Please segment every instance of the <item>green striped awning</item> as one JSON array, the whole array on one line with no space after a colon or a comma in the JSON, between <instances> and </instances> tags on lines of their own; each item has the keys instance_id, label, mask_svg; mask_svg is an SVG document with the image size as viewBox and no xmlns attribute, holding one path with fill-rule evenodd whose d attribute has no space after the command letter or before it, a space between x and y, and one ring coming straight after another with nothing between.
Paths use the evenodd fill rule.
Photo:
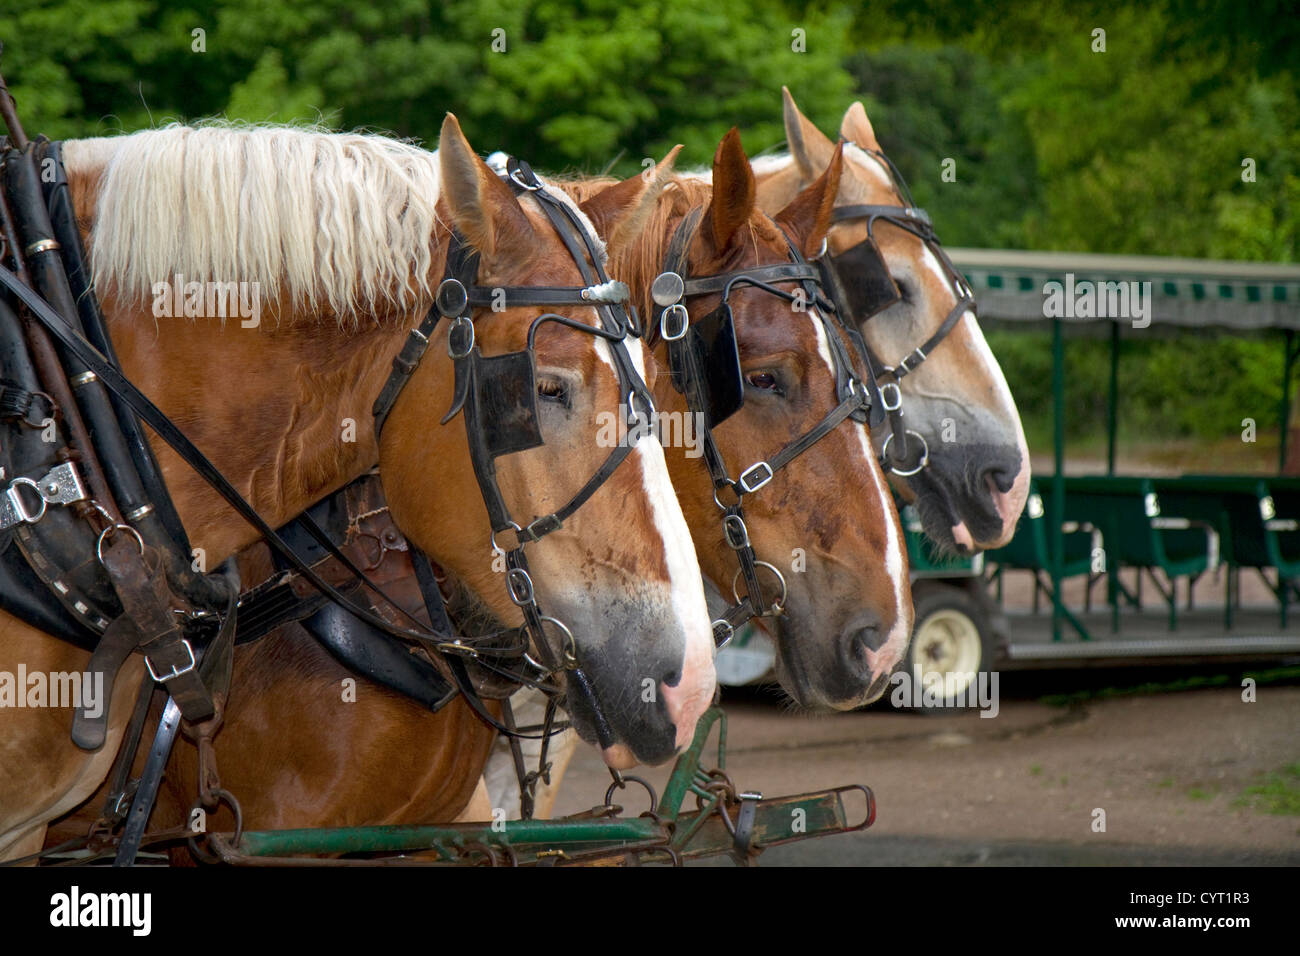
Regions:
<instances>
[{"instance_id":1,"label":"green striped awning","mask_svg":"<svg viewBox=\"0 0 1300 956\"><path fill-rule=\"evenodd\" d=\"M1128 288L1130 292L1150 289L1150 321L1184 326L1218 326L1243 329L1300 328L1300 265L1138 256L952 248L947 251L973 287L981 316L1014 321L1045 321L1050 297L1059 306L1068 287L1077 295L1103 283L1151 283ZM1062 316L1066 321L1133 321L1133 315L1078 317L1068 313ZM1048 283L1059 283L1057 290Z\"/></svg>"}]
</instances>

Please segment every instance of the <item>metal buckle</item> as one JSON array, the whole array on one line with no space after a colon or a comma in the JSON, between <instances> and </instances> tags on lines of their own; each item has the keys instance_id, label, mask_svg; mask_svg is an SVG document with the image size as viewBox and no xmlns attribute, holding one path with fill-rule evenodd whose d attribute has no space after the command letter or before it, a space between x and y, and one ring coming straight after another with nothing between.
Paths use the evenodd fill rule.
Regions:
<instances>
[{"instance_id":1,"label":"metal buckle","mask_svg":"<svg viewBox=\"0 0 1300 956\"><path fill-rule=\"evenodd\" d=\"M748 468L739 475L737 482L743 493L753 493L771 481L774 475L773 470L766 461L759 461ZM756 482L750 482L750 476L762 472L767 474Z\"/></svg>"},{"instance_id":2,"label":"metal buckle","mask_svg":"<svg viewBox=\"0 0 1300 956\"><path fill-rule=\"evenodd\" d=\"M725 619L720 619L712 622L711 626L714 633L715 650L720 650L728 644L733 638L735 634L735 629L733 625ZM725 636L720 641L718 638L719 628L725 628Z\"/></svg>"},{"instance_id":3,"label":"metal buckle","mask_svg":"<svg viewBox=\"0 0 1300 956\"><path fill-rule=\"evenodd\" d=\"M561 528L563 522L553 513L536 519L520 532L519 537L534 541L538 540L545 535Z\"/></svg>"},{"instance_id":4,"label":"metal buckle","mask_svg":"<svg viewBox=\"0 0 1300 956\"><path fill-rule=\"evenodd\" d=\"M888 412L896 411L901 408L902 399L901 396L901 389L896 382L888 382L877 386L881 397L884 410ZM885 389L892 389L894 398L892 404Z\"/></svg>"},{"instance_id":5,"label":"metal buckle","mask_svg":"<svg viewBox=\"0 0 1300 956\"><path fill-rule=\"evenodd\" d=\"M919 346L914 351L900 361L895 370L895 376L899 378L911 372L925 360L927 356ZM907 364L912 360L913 356L917 356L915 363L911 365ZM901 373L896 369L902 369Z\"/></svg>"},{"instance_id":6,"label":"metal buckle","mask_svg":"<svg viewBox=\"0 0 1300 956\"><path fill-rule=\"evenodd\" d=\"M195 658L192 647L187 639L181 639L180 643L188 653L189 662L178 669L173 667L171 673L165 676L159 676L156 672L149 657L145 656L146 666L150 676L155 682L163 683L194 670L195 664Z\"/></svg>"}]
</instances>

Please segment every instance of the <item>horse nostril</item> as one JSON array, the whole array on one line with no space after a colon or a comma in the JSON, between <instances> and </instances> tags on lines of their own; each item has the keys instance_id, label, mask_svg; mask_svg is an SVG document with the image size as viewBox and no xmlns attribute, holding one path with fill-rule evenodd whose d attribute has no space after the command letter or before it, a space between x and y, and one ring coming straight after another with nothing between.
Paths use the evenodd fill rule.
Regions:
<instances>
[{"instance_id":1,"label":"horse nostril","mask_svg":"<svg viewBox=\"0 0 1300 956\"><path fill-rule=\"evenodd\" d=\"M852 640L855 649L865 660L865 654L860 652L866 650L878 652L884 643L884 635L879 627L863 627L854 632Z\"/></svg>"},{"instance_id":2,"label":"horse nostril","mask_svg":"<svg viewBox=\"0 0 1300 956\"><path fill-rule=\"evenodd\" d=\"M682 677L681 672L676 669L665 674L661 679L664 686L669 687L676 687L680 682Z\"/></svg>"}]
</instances>

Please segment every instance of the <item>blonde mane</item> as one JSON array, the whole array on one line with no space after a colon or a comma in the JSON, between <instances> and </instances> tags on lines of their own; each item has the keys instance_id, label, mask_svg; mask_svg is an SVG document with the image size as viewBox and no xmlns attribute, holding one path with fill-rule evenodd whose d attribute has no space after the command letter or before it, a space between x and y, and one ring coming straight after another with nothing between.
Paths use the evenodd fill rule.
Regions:
<instances>
[{"instance_id":1,"label":"blonde mane","mask_svg":"<svg viewBox=\"0 0 1300 956\"><path fill-rule=\"evenodd\" d=\"M412 313L431 301L439 188L437 153L378 135L216 122L199 126L171 125L118 138L68 141L63 151L68 173L98 179L98 198L90 235L90 257L96 291L144 304L151 300L153 286L181 275L184 282L257 282L263 302L336 318L342 325L356 327Z\"/></svg>"}]
</instances>

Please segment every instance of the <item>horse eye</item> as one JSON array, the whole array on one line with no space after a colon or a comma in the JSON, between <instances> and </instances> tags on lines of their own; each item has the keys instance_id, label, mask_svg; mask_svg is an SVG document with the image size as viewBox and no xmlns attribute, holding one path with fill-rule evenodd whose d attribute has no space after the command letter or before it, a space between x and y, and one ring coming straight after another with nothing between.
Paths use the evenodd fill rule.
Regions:
<instances>
[{"instance_id":1,"label":"horse eye","mask_svg":"<svg viewBox=\"0 0 1300 956\"><path fill-rule=\"evenodd\" d=\"M779 384L777 377L770 372L762 371L752 372L747 375L747 380L751 386L759 389L777 391Z\"/></svg>"},{"instance_id":2,"label":"horse eye","mask_svg":"<svg viewBox=\"0 0 1300 956\"><path fill-rule=\"evenodd\" d=\"M542 379L537 384L537 394L542 400L557 403L569 408L569 390L567 384L559 380L553 379Z\"/></svg>"}]
</instances>

